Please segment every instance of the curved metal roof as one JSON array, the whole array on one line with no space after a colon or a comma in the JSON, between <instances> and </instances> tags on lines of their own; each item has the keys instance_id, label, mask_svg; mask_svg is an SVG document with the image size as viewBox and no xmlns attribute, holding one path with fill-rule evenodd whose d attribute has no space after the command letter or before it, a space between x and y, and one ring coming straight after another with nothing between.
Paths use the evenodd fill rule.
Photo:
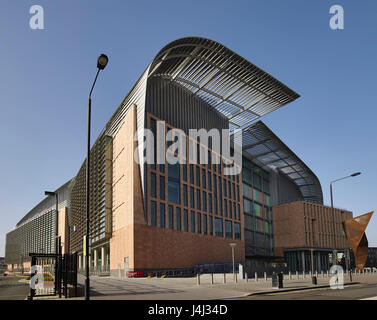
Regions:
<instances>
[{"instance_id":1,"label":"curved metal roof","mask_svg":"<svg viewBox=\"0 0 377 320\"><path fill-rule=\"evenodd\" d=\"M277 169L290 179L299 189L304 199L304 200L323 204L323 197L321 185L317 177L303 161L299 159L297 155L284 144L262 121L258 121L242 133L243 152L244 152L253 158L253 160L266 169Z\"/></svg>"},{"instance_id":2,"label":"curved metal roof","mask_svg":"<svg viewBox=\"0 0 377 320\"><path fill-rule=\"evenodd\" d=\"M196 37L188 37L173 41L160 50L152 62L149 69L149 77L163 77L180 84L205 101L224 116L229 122L230 130L247 128L253 122L262 116L298 98L298 94L267 73L221 44L212 40Z\"/></svg>"}]
</instances>

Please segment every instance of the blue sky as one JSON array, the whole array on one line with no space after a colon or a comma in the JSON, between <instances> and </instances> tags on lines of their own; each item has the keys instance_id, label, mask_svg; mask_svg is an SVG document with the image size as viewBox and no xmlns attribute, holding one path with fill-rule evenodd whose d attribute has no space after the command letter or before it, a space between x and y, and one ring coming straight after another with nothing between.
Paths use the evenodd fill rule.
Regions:
<instances>
[{"instance_id":1,"label":"blue sky","mask_svg":"<svg viewBox=\"0 0 377 320\"><path fill-rule=\"evenodd\" d=\"M375 97L377 66L376 60L377 2L373 0L360 2L335 0L307 1L298 0L228 1L114 1L65 0L45 1L6 0L2 3L0 25L0 107L1 193L0 256L4 255L5 235L28 211L44 197L44 190L57 188L76 174L85 157L87 96L96 71L96 57L103 52L109 56L109 64L101 74L93 95L92 142L99 133L115 109L160 48L176 38L187 36L202 36L220 42L277 78L301 95L298 100L262 118L265 123L316 173L322 184L325 202L329 204L329 181L361 170L361 176L338 182L334 187L334 205L352 210L355 216L377 208L377 159L375 121L377 114ZM44 7L45 30L32 30L29 26L29 9L34 3ZM329 8L336 3L344 7L344 30L331 30L329 26ZM377 214L371 221L367 231L370 246L377 246Z\"/></svg>"}]
</instances>

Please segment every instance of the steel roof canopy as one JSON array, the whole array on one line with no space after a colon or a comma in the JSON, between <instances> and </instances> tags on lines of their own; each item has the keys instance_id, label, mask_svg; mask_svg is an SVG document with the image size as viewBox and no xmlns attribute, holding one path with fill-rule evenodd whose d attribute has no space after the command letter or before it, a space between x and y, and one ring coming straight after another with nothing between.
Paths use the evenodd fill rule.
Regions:
<instances>
[{"instance_id":1,"label":"steel roof canopy","mask_svg":"<svg viewBox=\"0 0 377 320\"><path fill-rule=\"evenodd\" d=\"M294 183L299 188L304 200L323 204L323 198L322 189L319 180L306 164L301 160L261 121L258 121L242 132L243 151L250 156L260 165L265 169L273 170L278 169ZM234 141L237 142L237 136Z\"/></svg>"},{"instance_id":2,"label":"steel roof canopy","mask_svg":"<svg viewBox=\"0 0 377 320\"><path fill-rule=\"evenodd\" d=\"M298 94L264 71L245 59L219 43L208 39L197 37L188 37L173 41L160 50L152 62L150 67L149 77L162 77L180 84L209 104L227 119L231 130L247 128L250 124L266 114L298 98Z\"/></svg>"}]
</instances>

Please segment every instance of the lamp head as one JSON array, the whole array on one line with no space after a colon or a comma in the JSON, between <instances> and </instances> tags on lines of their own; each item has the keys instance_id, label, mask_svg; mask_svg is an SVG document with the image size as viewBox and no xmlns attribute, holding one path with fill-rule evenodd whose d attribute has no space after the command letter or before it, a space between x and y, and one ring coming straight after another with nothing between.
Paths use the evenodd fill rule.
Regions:
<instances>
[{"instance_id":1,"label":"lamp head","mask_svg":"<svg viewBox=\"0 0 377 320\"><path fill-rule=\"evenodd\" d=\"M107 55L103 54L101 54L98 58L97 63L97 67L101 70L103 70L106 66L108 62L108 58Z\"/></svg>"},{"instance_id":2,"label":"lamp head","mask_svg":"<svg viewBox=\"0 0 377 320\"><path fill-rule=\"evenodd\" d=\"M357 172L352 174L351 173L351 177L353 177L357 176L361 174L361 172Z\"/></svg>"}]
</instances>

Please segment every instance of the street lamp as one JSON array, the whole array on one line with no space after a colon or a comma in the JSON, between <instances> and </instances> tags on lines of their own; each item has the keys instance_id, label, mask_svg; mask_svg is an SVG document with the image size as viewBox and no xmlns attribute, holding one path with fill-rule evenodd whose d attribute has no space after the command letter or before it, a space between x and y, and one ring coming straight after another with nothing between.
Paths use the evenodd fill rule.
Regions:
<instances>
[{"instance_id":1,"label":"street lamp","mask_svg":"<svg viewBox=\"0 0 377 320\"><path fill-rule=\"evenodd\" d=\"M337 264L336 257L336 243L335 224L335 220L333 202L333 197L332 184L338 181L348 178L357 176L361 174L361 172L357 172L342 178L334 180L330 182L330 188L331 204L331 208L333 224L333 234L334 240L333 259L333 264Z\"/></svg>"},{"instance_id":2,"label":"street lamp","mask_svg":"<svg viewBox=\"0 0 377 320\"><path fill-rule=\"evenodd\" d=\"M233 278L235 282L235 261L234 254L234 250L237 244L235 243L230 243L229 245L231 246L232 250L232 255L233 271Z\"/></svg>"},{"instance_id":3,"label":"street lamp","mask_svg":"<svg viewBox=\"0 0 377 320\"><path fill-rule=\"evenodd\" d=\"M56 215L55 228L55 254L59 254L60 253L58 249L58 236L59 238L58 231L58 193L56 192L49 191L45 191L45 195L48 196L55 196L56 201L55 204Z\"/></svg>"},{"instance_id":4,"label":"street lamp","mask_svg":"<svg viewBox=\"0 0 377 320\"><path fill-rule=\"evenodd\" d=\"M90 228L89 224L90 218L89 212L90 196L90 189L89 191L90 183L90 137L91 115L91 95L95 85L99 72L105 68L108 62L108 58L105 54L101 54L97 60L97 66L98 70L93 83L89 94L88 103L88 108L87 131L87 150L86 173L86 237L85 241L86 253L86 269L85 292L85 299L88 300L90 299L90 291L89 268L89 238Z\"/></svg>"}]
</instances>

